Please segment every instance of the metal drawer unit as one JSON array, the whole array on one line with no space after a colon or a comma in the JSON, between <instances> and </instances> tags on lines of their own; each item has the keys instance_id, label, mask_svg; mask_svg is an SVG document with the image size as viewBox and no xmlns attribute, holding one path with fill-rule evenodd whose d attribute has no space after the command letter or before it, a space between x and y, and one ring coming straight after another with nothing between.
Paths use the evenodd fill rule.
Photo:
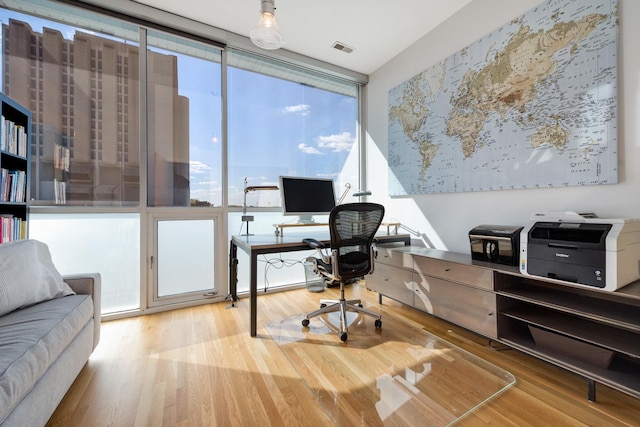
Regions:
<instances>
[{"instance_id":1,"label":"metal drawer unit","mask_svg":"<svg viewBox=\"0 0 640 427\"><path fill-rule=\"evenodd\" d=\"M493 291L493 271L486 268L458 263L444 260L414 255L414 268L417 273L440 278L450 281L484 289L486 290Z\"/></svg>"},{"instance_id":2,"label":"metal drawer unit","mask_svg":"<svg viewBox=\"0 0 640 427\"><path fill-rule=\"evenodd\" d=\"M464 285L431 276L414 273L415 285L414 307L490 338L497 339L496 302L495 293L478 288Z\"/></svg>"},{"instance_id":3,"label":"metal drawer unit","mask_svg":"<svg viewBox=\"0 0 640 427\"><path fill-rule=\"evenodd\" d=\"M497 338L496 296L493 290L493 269L471 264L470 256L418 247L388 247L379 249L375 273L367 279L367 286L383 295L493 339Z\"/></svg>"},{"instance_id":4,"label":"metal drawer unit","mask_svg":"<svg viewBox=\"0 0 640 427\"><path fill-rule=\"evenodd\" d=\"M374 291L405 304L413 306L414 302L414 289L415 285L413 281L413 274L412 270L396 267L378 262L375 265L374 273L365 278L367 288Z\"/></svg>"}]
</instances>

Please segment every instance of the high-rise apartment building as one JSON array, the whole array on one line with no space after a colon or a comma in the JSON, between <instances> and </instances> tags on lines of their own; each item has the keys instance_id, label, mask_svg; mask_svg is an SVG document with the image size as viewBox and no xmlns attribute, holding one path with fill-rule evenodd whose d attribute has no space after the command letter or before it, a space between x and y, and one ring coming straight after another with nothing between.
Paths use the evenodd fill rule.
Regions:
<instances>
[{"instance_id":1,"label":"high-rise apartment building","mask_svg":"<svg viewBox=\"0 0 640 427\"><path fill-rule=\"evenodd\" d=\"M29 24L13 19L3 26L3 92L33 112L31 197L39 201L72 204L138 205L139 201L140 163L140 99L139 46L75 30L72 39L65 39L60 31L44 27L42 33L34 32ZM151 206L183 206L189 204L188 100L178 95L177 57L148 50L147 54L148 138L151 153L149 165L148 198Z\"/></svg>"}]
</instances>

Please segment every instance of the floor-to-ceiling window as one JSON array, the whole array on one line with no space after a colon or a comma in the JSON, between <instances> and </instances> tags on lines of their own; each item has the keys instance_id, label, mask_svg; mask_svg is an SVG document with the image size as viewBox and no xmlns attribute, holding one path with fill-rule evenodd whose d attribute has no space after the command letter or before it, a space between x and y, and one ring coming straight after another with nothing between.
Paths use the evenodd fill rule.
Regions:
<instances>
[{"instance_id":1,"label":"floor-to-ceiling window","mask_svg":"<svg viewBox=\"0 0 640 427\"><path fill-rule=\"evenodd\" d=\"M46 241L62 273L97 271L103 275L103 313L116 313L144 309L205 298L223 298L227 292L227 245L230 234L240 234L247 225L240 220L244 206L255 216L251 232L273 233L273 224L292 220L280 214L280 195L278 191L243 192L245 185L277 184L280 174L334 178L338 197L350 183L356 190L359 174L358 84L330 75L234 49L188 35L188 28L166 31L159 27L141 27L125 19L87 11L61 2L0 0L0 19L2 26L2 91L33 111L30 237ZM304 280L300 256L290 262L283 258L267 260L261 267L264 286ZM241 274L238 290L246 289L247 281ZM190 250L197 251L197 256L182 256ZM191 268L183 259L195 261ZM207 262L211 268L199 268Z\"/></svg>"},{"instance_id":2,"label":"floor-to-ceiling window","mask_svg":"<svg viewBox=\"0 0 640 427\"><path fill-rule=\"evenodd\" d=\"M244 193L244 186L279 186L279 176L294 176L333 179L338 199L350 185L353 193L357 188L359 171L358 160L358 88L354 83L264 58L259 58L231 48L228 55L229 113L228 117L229 163L228 183L229 207L241 207L254 217L254 222L242 222L241 212L232 212L229 216L229 234L255 233L274 234L274 224L297 222L297 217L283 216L281 212L281 195L279 191L259 191ZM262 289L305 281L303 262L310 253L298 252L260 258L258 286ZM248 290L248 269L239 269L238 291ZM247 265L249 258L240 252L240 265ZM306 227L305 232L315 233L315 229ZM326 222L326 218L318 217L318 222Z\"/></svg>"},{"instance_id":3,"label":"floor-to-ceiling window","mask_svg":"<svg viewBox=\"0 0 640 427\"><path fill-rule=\"evenodd\" d=\"M145 30L146 36L147 162L147 223L149 227L148 250L148 305L162 306L178 302L195 301L226 294L221 287L226 276L223 260L226 249L221 228L223 223L221 182L222 177L222 52L220 48L155 30Z\"/></svg>"}]
</instances>

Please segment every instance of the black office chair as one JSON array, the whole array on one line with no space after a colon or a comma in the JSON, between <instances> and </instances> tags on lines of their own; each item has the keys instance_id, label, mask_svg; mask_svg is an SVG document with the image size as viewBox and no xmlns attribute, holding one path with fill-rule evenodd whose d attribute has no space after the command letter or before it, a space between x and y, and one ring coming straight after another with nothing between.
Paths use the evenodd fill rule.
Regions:
<instances>
[{"instance_id":1,"label":"black office chair","mask_svg":"<svg viewBox=\"0 0 640 427\"><path fill-rule=\"evenodd\" d=\"M319 250L321 258L312 258L315 271L329 283L340 283L340 300L321 300L319 310L307 313L302 321L302 326L308 327L310 318L326 313L340 311L340 325L339 336L342 341L347 341L347 310L359 312L374 317L376 328L381 328L382 322L379 314L363 308L360 300L345 300L344 284L373 272L375 255L374 238L382 221L385 211L384 206L373 203L351 203L339 205L332 210L329 217L330 239L330 248L325 248L324 244L314 239L303 239L311 247ZM330 249L330 256L325 252Z\"/></svg>"}]
</instances>

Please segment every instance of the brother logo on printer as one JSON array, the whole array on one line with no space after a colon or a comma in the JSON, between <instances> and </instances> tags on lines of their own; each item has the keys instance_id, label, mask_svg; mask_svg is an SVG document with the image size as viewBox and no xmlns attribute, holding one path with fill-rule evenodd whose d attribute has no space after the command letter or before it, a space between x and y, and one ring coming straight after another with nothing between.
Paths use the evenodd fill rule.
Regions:
<instances>
[{"instance_id":1,"label":"brother logo on printer","mask_svg":"<svg viewBox=\"0 0 640 427\"><path fill-rule=\"evenodd\" d=\"M559 253L555 253L556 257L569 258L569 254Z\"/></svg>"}]
</instances>

